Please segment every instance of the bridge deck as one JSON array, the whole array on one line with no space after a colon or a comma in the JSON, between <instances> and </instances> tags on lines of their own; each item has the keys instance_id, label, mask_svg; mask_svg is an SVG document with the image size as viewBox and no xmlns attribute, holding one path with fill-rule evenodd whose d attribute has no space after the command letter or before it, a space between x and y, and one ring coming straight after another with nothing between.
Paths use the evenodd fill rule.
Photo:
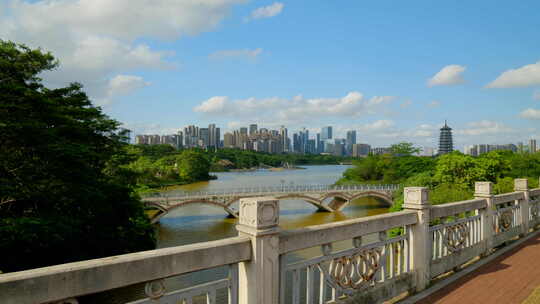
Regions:
<instances>
[{"instance_id":1,"label":"bridge deck","mask_svg":"<svg viewBox=\"0 0 540 304\"><path fill-rule=\"evenodd\" d=\"M535 289L540 286L540 233L537 233L534 237L476 270L418 302L420 304L429 304L433 303L442 304L490 303L520 304L524 302Z\"/></svg>"}]
</instances>

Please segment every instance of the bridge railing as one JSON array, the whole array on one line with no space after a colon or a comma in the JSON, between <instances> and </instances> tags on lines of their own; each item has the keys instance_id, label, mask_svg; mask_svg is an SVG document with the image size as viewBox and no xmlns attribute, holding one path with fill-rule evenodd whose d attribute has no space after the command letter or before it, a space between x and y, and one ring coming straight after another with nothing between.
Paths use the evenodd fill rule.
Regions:
<instances>
[{"instance_id":1,"label":"bridge railing","mask_svg":"<svg viewBox=\"0 0 540 304\"><path fill-rule=\"evenodd\" d=\"M144 196L144 200L177 199L182 199L206 197L217 196L256 194L283 193L300 192L306 193L313 192L328 192L333 191L337 192L356 191L394 191L399 189L400 185L394 184L370 184L348 185L321 185L316 184L312 185L291 185L255 187L251 187L228 189L220 189L205 191L185 192L170 194L161 192L157 193L148 194Z\"/></svg>"},{"instance_id":2,"label":"bridge railing","mask_svg":"<svg viewBox=\"0 0 540 304\"><path fill-rule=\"evenodd\" d=\"M475 259L490 254L495 247L528 234L539 224L540 188L529 190L527 179L515 179L515 192L493 196L493 185L489 182L475 183L475 199L434 206L430 204L428 189L421 187L408 187L404 189L404 211L284 231L279 230L279 205L277 200L270 197L243 198L240 203L240 217L237 227L238 237L190 245L167 248L0 275L0 292L2 303L76 303L76 297L135 284L147 283L136 288L145 289L146 297L132 303L195 303L200 295L206 303L246 304L250 303L273 304L373 302L385 301L405 291L415 292L425 289L431 280L443 274L450 275ZM213 277L209 282L179 290L170 290L168 278L191 272L211 269L227 267L227 274L221 279Z\"/></svg>"}]
</instances>

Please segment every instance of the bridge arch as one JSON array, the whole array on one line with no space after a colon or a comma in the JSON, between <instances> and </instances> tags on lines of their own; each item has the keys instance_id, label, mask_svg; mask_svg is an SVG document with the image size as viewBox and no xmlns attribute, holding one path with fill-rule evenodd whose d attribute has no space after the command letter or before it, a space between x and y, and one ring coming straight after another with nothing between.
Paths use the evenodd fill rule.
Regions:
<instances>
[{"instance_id":1,"label":"bridge arch","mask_svg":"<svg viewBox=\"0 0 540 304\"><path fill-rule=\"evenodd\" d=\"M366 191L368 192L364 192L354 195L351 196L350 201L352 201L359 198L366 197L375 197L380 199L383 201L390 207L394 204L393 199L390 195L381 192L375 191Z\"/></svg>"},{"instance_id":2,"label":"bridge arch","mask_svg":"<svg viewBox=\"0 0 540 304\"><path fill-rule=\"evenodd\" d=\"M277 200L292 199L299 199L311 204L316 207L320 210L331 212L335 211L322 203L322 201L316 198L307 195L296 193L289 193L282 195L278 196L274 196ZM225 205L230 207L230 206L234 204L239 202L241 198L245 198L254 197L252 196L236 196L228 201Z\"/></svg>"},{"instance_id":3,"label":"bridge arch","mask_svg":"<svg viewBox=\"0 0 540 304\"><path fill-rule=\"evenodd\" d=\"M300 199L311 204L316 207L320 210L328 211L329 212L333 212L334 210L327 206L323 204L323 201L306 195L298 194L290 193L292 194L288 194L276 197L278 200L287 199Z\"/></svg>"},{"instance_id":4,"label":"bridge arch","mask_svg":"<svg viewBox=\"0 0 540 304\"><path fill-rule=\"evenodd\" d=\"M330 192L323 195L320 200L323 202L327 199L330 198L337 198L348 201L349 199L350 201L350 196L345 193L341 192Z\"/></svg>"},{"instance_id":5,"label":"bridge arch","mask_svg":"<svg viewBox=\"0 0 540 304\"><path fill-rule=\"evenodd\" d=\"M230 217L238 218L238 212L230 208L227 204L216 201L201 199L192 199L194 200L183 201L176 204L163 206L152 202L147 204L148 207L155 207L161 211L152 218L151 219L151 223L156 223L161 218L169 213L173 210L192 204L203 204L217 206L223 208Z\"/></svg>"}]
</instances>

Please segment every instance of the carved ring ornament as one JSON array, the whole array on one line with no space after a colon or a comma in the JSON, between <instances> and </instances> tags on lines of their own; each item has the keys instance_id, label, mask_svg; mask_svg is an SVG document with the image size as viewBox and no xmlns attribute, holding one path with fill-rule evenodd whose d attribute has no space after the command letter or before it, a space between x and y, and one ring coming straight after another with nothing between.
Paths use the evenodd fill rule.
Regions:
<instances>
[{"instance_id":1,"label":"carved ring ornament","mask_svg":"<svg viewBox=\"0 0 540 304\"><path fill-rule=\"evenodd\" d=\"M444 233L443 241L448 250L452 252L457 252L461 250L465 247L465 243L469 235L469 229L466 223L461 223L455 225L446 227Z\"/></svg>"},{"instance_id":2,"label":"carved ring ornament","mask_svg":"<svg viewBox=\"0 0 540 304\"><path fill-rule=\"evenodd\" d=\"M163 279L158 279L160 280L151 281L145 284L145 294L151 299L157 299L163 296L164 295L166 290Z\"/></svg>"},{"instance_id":3,"label":"carved ring ornament","mask_svg":"<svg viewBox=\"0 0 540 304\"><path fill-rule=\"evenodd\" d=\"M316 265L323 274L327 282L334 288L338 287L345 290L358 289L371 284L375 279L377 273L385 259L381 248L375 248L367 250L363 250L350 256L336 258L331 261L327 267L324 266L322 262Z\"/></svg>"},{"instance_id":4,"label":"carved ring ornament","mask_svg":"<svg viewBox=\"0 0 540 304\"><path fill-rule=\"evenodd\" d=\"M540 202L535 202L531 204L530 210L532 217L533 218L537 218L539 215L539 207L538 205Z\"/></svg>"},{"instance_id":5,"label":"carved ring ornament","mask_svg":"<svg viewBox=\"0 0 540 304\"><path fill-rule=\"evenodd\" d=\"M513 214L512 210L507 210L499 214L498 229L502 232L506 231L511 228L513 216Z\"/></svg>"}]
</instances>

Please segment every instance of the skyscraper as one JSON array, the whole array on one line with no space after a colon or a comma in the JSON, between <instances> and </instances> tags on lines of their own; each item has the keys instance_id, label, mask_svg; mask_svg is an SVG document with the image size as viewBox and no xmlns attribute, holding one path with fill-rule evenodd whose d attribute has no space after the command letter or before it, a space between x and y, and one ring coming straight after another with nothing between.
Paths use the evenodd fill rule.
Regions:
<instances>
[{"instance_id":1,"label":"skyscraper","mask_svg":"<svg viewBox=\"0 0 540 304\"><path fill-rule=\"evenodd\" d=\"M452 152L453 150L452 130L447 124L446 120L445 119L445 124L440 130L439 149L438 153L440 155Z\"/></svg>"},{"instance_id":2,"label":"skyscraper","mask_svg":"<svg viewBox=\"0 0 540 304\"><path fill-rule=\"evenodd\" d=\"M208 128L208 147L216 147L216 149L219 145L220 136L219 133L219 129L218 127L217 129L215 124L210 124Z\"/></svg>"},{"instance_id":3,"label":"skyscraper","mask_svg":"<svg viewBox=\"0 0 540 304\"><path fill-rule=\"evenodd\" d=\"M537 150L536 145L536 140L534 139L530 139L529 142L529 152L532 153L536 153Z\"/></svg>"},{"instance_id":4,"label":"skyscraper","mask_svg":"<svg viewBox=\"0 0 540 304\"><path fill-rule=\"evenodd\" d=\"M356 145L356 131L354 130L350 130L352 131L347 131L346 136L346 151L348 155L352 154L352 148L355 143Z\"/></svg>"},{"instance_id":5,"label":"skyscraper","mask_svg":"<svg viewBox=\"0 0 540 304\"><path fill-rule=\"evenodd\" d=\"M325 140L332 139L332 126L326 126L328 127L323 127L321 131L321 140Z\"/></svg>"},{"instance_id":6,"label":"skyscraper","mask_svg":"<svg viewBox=\"0 0 540 304\"><path fill-rule=\"evenodd\" d=\"M257 124L250 124L249 127L249 135L253 135L253 134L257 133L257 128L258 128Z\"/></svg>"},{"instance_id":7,"label":"skyscraper","mask_svg":"<svg viewBox=\"0 0 540 304\"><path fill-rule=\"evenodd\" d=\"M284 152L288 152L289 151L288 142L288 131L286 127L285 126L281 126L279 135L280 134L282 142L282 148Z\"/></svg>"}]
</instances>

